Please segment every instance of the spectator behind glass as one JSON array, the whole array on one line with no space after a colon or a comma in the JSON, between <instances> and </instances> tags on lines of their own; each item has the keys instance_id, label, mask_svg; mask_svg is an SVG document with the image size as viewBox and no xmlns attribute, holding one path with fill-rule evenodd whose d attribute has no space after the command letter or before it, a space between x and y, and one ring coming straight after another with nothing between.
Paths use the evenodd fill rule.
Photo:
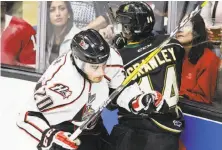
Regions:
<instances>
[{"instance_id":1,"label":"spectator behind glass","mask_svg":"<svg viewBox=\"0 0 222 150\"><path fill-rule=\"evenodd\" d=\"M114 23L113 20L113 16L110 14L112 14L111 10L106 9L109 8L111 8L111 6L119 4L123 2L119 2L115 1L115 2L100 1L98 2L82 2L80 3L85 3L89 4L87 5L88 7L93 4L94 8L93 6L94 11L93 11L91 7L91 11L95 12L97 17L95 20L91 19L91 20L88 24L84 24L86 25L81 27L83 27L83 30L89 29L91 28L96 30L99 31L99 32L107 42L111 42L112 38L115 36L113 31L113 27L112 23ZM84 14L85 17L81 17L82 19L82 20L87 16L94 14L89 11L87 11L87 14L85 11L89 9L87 9L84 11L80 11L80 15L81 14L85 13ZM112 9L115 9L115 7L112 7ZM88 18L84 20L88 20L87 19L90 17L86 17ZM76 2L74 3L79 3L80 2ZM75 2L71 2L73 3Z\"/></svg>"},{"instance_id":2,"label":"spectator behind glass","mask_svg":"<svg viewBox=\"0 0 222 150\"><path fill-rule=\"evenodd\" d=\"M98 30L105 27L109 24L109 19L106 12L106 6L108 6L108 2L106 1L70 1L74 15L74 21L77 27L80 28L84 28L87 26L88 28L92 28L96 30ZM96 22L93 23L91 22L95 20L96 18Z\"/></svg>"},{"instance_id":3,"label":"spectator behind glass","mask_svg":"<svg viewBox=\"0 0 222 150\"><path fill-rule=\"evenodd\" d=\"M206 41L207 35L204 22L201 16L198 14L180 31L176 35L177 40L181 42L185 49L185 56L183 64L181 84L180 91L180 95L190 100L206 103L211 103L215 92L216 83L219 64L220 60L210 49L206 48L207 46Z\"/></svg>"},{"instance_id":4,"label":"spectator behind glass","mask_svg":"<svg viewBox=\"0 0 222 150\"><path fill-rule=\"evenodd\" d=\"M207 30L209 40L212 40L214 37L213 33L210 29L210 28L212 25L213 24L219 24L221 25L218 25L222 27L222 2L220 1L209 1L206 5L206 6L202 8L201 12L201 16L202 16L205 22ZM214 48L213 50L215 51L216 55L222 59L222 53L220 49L221 49L219 45L218 44L214 44ZM218 34L218 36L222 37L222 34ZM214 18L216 23L213 23L214 19L213 21Z\"/></svg>"},{"instance_id":5,"label":"spectator behind glass","mask_svg":"<svg viewBox=\"0 0 222 150\"><path fill-rule=\"evenodd\" d=\"M34 67L35 63L36 54L35 49L35 37L36 33L32 26L23 20L23 19L12 16L6 15L7 2L2 1L1 4L1 56L1 64L14 65L24 66L29 67Z\"/></svg>"},{"instance_id":6,"label":"spectator behind glass","mask_svg":"<svg viewBox=\"0 0 222 150\"><path fill-rule=\"evenodd\" d=\"M46 65L49 66L52 62L52 61L60 55L70 50L70 47L71 41L74 35L80 31L73 23L73 12L69 1L48 1L47 4L48 19L47 28L47 46Z\"/></svg>"}]
</instances>

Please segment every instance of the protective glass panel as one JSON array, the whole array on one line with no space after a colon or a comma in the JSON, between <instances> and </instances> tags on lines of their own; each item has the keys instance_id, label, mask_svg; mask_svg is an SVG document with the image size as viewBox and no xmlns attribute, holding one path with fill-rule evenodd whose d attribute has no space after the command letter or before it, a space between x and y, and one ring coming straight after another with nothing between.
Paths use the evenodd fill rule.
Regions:
<instances>
[{"instance_id":1,"label":"protective glass panel","mask_svg":"<svg viewBox=\"0 0 222 150\"><path fill-rule=\"evenodd\" d=\"M186 53L183 64L183 70L182 74L180 94L187 99L190 100L211 105L215 105L215 107L219 107L218 102L222 103L221 102L222 85L221 60L221 36L222 18L217 13L215 14L214 10L215 2L208 2L206 6L202 9L200 13L195 16L182 28L177 32L176 39L184 46ZM177 12L178 14L177 23L184 20L201 2L179 1L181 2L177 2ZM222 5L217 5L218 10Z\"/></svg>"},{"instance_id":2,"label":"protective glass panel","mask_svg":"<svg viewBox=\"0 0 222 150\"><path fill-rule=\"evenodd\" d=\"M38 2L34 1L28 1L30 2L24 1L2 1L1 4L1 65L5 67L20 69L31 69L33 72L35 67L36 61L36 36L37 16Z\"/></svg>"}]
</instances>

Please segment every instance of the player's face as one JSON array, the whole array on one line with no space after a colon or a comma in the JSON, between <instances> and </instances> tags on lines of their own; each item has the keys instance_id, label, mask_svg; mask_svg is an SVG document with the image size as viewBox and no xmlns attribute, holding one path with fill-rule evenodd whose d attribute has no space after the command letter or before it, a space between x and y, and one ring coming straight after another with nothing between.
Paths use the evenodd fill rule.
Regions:
<instances>
[{"instance_id":1,"label":"player's face","mask_svg":"<svg viewBox=\"0 0 222 150\"><path fill-rule=\"evenodd\" d=\"M103 78L105 74L106 63L105 65L105 63L101 64L92 64L86 63L84 67L84 71L88 77L88 79L94 83L96 83L100 82Z\"/></svg>"},{"instance_id":2,"label":"player's face","mask_svg":"<svg viewBox=\"0 0 222 150\"><path fill-rule=\"evenodd\" d=\"M69 18L70 18L70 13L69 15L68 9L64 1L52 1L51 5L49 9L50 9L50 20L53 25L58 26L58 27L63 26L67 23Z\"/></svg>"},{"instance_id":3,"label":"player's face","mask_svg":"<svg viewBox=\"0 0 222 150\"><path fill-rule=\"evenodd\" d=\"M129 27L125 26L126 27L123 26L122 30L123 28L123 36L128 40L130 40L132 37L132 33L130 31Z\"/></svg>"}]
</instances>

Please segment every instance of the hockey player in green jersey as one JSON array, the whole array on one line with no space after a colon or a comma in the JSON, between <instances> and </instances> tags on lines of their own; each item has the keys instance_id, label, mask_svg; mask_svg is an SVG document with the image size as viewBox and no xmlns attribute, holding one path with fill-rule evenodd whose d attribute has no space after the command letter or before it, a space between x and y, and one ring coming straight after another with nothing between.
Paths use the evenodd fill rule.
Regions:
<instances>
[{"instance_id":1,"label":"hockey player in green jersey","mask_svg":"<svg viewBox=\"0 0 222 150\"><path fill-rule=\"evenodd\" d=\"M110 150L143 150L147 149L154 150L178 150L179 146L179 137L184 126L184 122L182 112L177 105L179 97L179 91L183 58L184 56L184 49L176 39L173 39L154 57L146 64L142 67L137 75L132 82L137 82L144 93L149 93L144 98L142 94L137 98L130 101L124 101L124 97L128 97L133 91L124 90L114 103L112 103L113 106L117 105L119 110L118 114L119 124L115 125L111 133L111 139ZM152 32L155 21L153 12L150 6L144 2L130 2L120 6L116 13L116 21L121 24L123 29L122 34L118 35L114 39L114 43L119 50L123 60L125 70L127 75L131 74L147 56L157 48L168 36L166 35L160 35L154 36ZM156 103L152 103L154 99L164 99L168 106L161 106L161 111L159 111Z\"/></svg>"}]
</instances>

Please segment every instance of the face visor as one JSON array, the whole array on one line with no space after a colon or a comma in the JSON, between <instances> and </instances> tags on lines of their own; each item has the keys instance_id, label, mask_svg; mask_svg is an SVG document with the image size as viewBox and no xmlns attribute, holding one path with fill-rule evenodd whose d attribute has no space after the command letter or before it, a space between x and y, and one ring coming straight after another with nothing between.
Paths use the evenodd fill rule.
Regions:
<instances>
[{"instance_id":1,"label":"face visor","mask_svg":"<svg viewBox=\"0 0 222 150\"><path fill-rule=\"evenodd\" d=\"M125 15L127 14L118 14L116 18L116 22L121 24L126 25L134 24L135 23L135 19L132 18L134 17L127 15L129 14Z\"/></svg>"},{"instance_id":2,"label":"face visor","mask_svg":"<svg viewBox=\"0 0 222 150\"><path fill-rule=\"evenodd\" d=\"M132 30L132 25L135 25L136 23L136 21L133 16L128 15L130 14L126 14L120 13L122 14L118 14L116 18L116 22L122 25L122 31L127 38L129 36L130 38L133 31Z\"/></svg>"}]
</instances>

